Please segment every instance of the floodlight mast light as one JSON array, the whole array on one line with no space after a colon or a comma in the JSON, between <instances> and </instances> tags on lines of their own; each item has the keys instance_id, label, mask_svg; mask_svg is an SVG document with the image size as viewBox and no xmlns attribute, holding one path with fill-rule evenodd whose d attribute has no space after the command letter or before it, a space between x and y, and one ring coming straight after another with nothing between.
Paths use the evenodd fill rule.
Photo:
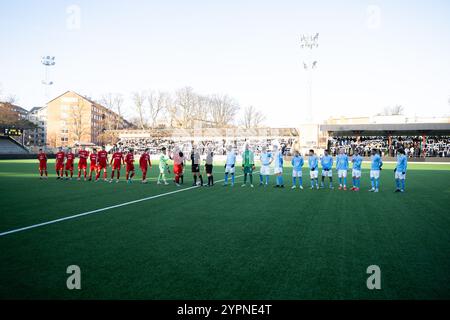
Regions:
<instances>
[{"instance_id":1,"label":"floodlight mast light","mask_svg":"<svg viewBox=\"0 0 450 320\"><path fill-rule=\"evenodd\" d=\"M45 94L47 101L48 99L48 87L52 85L53 85L53 81L50 81L49 78L49 67L53 66L56 64L55 60L55 56L43 56L41 60L41 62L44 66L45 70L45 80L42 80L42 83L45 87Z\"/></svg>"},{"instance_id":2,"label":"floodlight mast light","mask_svg":"<svg viewBox=\"0 0 450 320\"><path fill-rule=\"evenodd\" d=\"M304 34L300 35L300 46L302 50L306 53L304 57L303 66L306 71L307 75L307 96L308 94L307 102L306 123L313 123L312 98L312 70L316 68L317 64L317 60L314 60L311 58L312 54L312 50L318 48L319 44L318 43L319 33L315 33L314 35Z\"/></svg>"}]
</instances>

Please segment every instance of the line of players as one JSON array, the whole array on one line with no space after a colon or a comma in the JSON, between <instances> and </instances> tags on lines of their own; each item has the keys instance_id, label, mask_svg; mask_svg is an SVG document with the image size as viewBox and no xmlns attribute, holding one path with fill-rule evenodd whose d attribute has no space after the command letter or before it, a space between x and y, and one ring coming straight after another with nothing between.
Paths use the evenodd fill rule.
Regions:
<instances>
[{"instance_id":1,"label":"line of players","mask_svg":"<svg viewBox=\"0 0 450 320\"><path fill-rule=\"evenodd\" d=\"M95 172L95 182L99 180L103 170L103 180L107 181L107 168L109 164L112 168L109 182L119 182L122 165L126 168L126 181L131 184L135 173L133 149L123 152L119 149L115 149L109 162L108 153L103 146L99 152L94 148L91 154L83 147L78 150L78 180L81 180L81 174L87 181L87 160L90 159L89 181L93 180L93 176ZM276 177L275 188L284 188L283 177L283 169L284 159L281 148L275 146L271 153L264 146L259 156L261 166L259 174L260 186L268 186L271 173L271 166L273 162L273 172ZM310 150L308 160L310 176L311 189L325 188L325 177L329 180L328 187L333 190L333 158L326 149L320 159L314 152L314 150ZM347 190L347 176L350 161L352 164L352 191L360 191L361 170L363 159L357 150L350 160L343 148L336 157L335 166L338 176L339 190ZM173 161L174 182L179 187L184 181L184 167L187 159L177 147L170 153L164 146L159 156L159 172L157 183L168 185L166 173L170 174L169 160ZM60 147L56 155L56 162L55 167L58 179L73 179L75 155L70 147L65 153ZM255 156L247 143L242 154L242 169L244 177L243 188L249 183L253 188L253 172L255 168ZM371 153L371 167L370 172L371 192L378 192L380 176L383 164L379 150L373 149ZM403 149L398 149L397 164L395 170L396 192L404 192L407 166L407 158ZM292 168L292 189L298 188L303 189L302 172L305 161L297 150L291 160ZM231 175L231 186L235 184L236 152L230 145L227 149L225 168L224 186L227 186ZM194 181L193 185L203 186L203 179L200 169L201 157L199 151L194 147L190 153L191 169ZM205 162L205 169L208 181L206 186L214 186L213 169L213 150L207 146ZM147 172L152 166L147 148L139 157L139 166L142 172L142 183L147 183ZM47 155L40 149L38 154L40 178L47 178ZM321 182L319 187L319 162L322 170Z\"/></svg>"},{"instance_id":2,"label":"line of players","mask_svg":"<svg viewBox=\"0 0 450 320\"><path fill-rule=\"evenodd\" d=\"M133 149L123 152L117 148L109 161L108 154L104 146L98 152L95 147L91 154L82 146L78 151L78 155L74 154L71 148L68 148L66 153L60 146L55 156L55 168L58 180L72 180L74 173L74 162L77 155L78 158L78 175L77 180L82 180L82 174L85 181L86 180L98 182L103 171L103 180L108 181L107 176L107 168L111 165L111 176L108 182L113 182L115 176L118 183L122 166L126 168L126 180L130 184L135 174L134 157ZM147 183L146 179L148 168L152 167L148 150L140 155L139 163L142 173L142 182ZM47 156L41 148L38 155L40 178L43 179L48 177L47 162ZM90 162L89 173L88 172L88 158Z\"/></svg>"}]
</instances>

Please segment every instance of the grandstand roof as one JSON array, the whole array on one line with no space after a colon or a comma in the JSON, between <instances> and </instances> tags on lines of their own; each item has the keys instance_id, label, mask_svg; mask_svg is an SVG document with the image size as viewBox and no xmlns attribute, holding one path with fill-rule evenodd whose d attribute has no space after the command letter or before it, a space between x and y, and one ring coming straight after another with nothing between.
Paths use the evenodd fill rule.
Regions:
<instances>
[{"instance_id":1,"label":"grandstand roof","mask_svg":"<svg viewBox=\"0 0 450 320\"><path fill-rule=\"evenodd\" d=\"M357 135L376 136L401 135L450 135L450 123L404 123L400 124L354 124L342 125L338 124L334 125L320 125L320 129L322 132L327 131L330 135L339 136Z\"/></svg>"},{"instance_id":2,"label":"grandstand roof","mask_svg":"<svg viewBox=\"0 0 450 320\"><path fill-rule=\"evenodd\" d=\"M190 140L193 138L199 138L208 140L213 139L247 138L251 139L256 138L284 138L297 137L299 134L297 129L293 128L251 128L247 129L241 128L207 128L191 129L169 128L163 129L135 130L126 129L122 130L112 130L112 132L116 132L121 138L149 138L160 137L185 140Z\"/></svg>"}]
</instances>

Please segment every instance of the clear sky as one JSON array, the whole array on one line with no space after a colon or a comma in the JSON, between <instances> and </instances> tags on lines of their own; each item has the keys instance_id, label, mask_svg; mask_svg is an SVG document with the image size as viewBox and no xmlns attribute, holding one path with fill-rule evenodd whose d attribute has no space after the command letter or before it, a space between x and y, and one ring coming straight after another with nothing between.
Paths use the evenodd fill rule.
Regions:
<instances>
[{"instance_id":1,"label":"clear sky","mask_svg":"<svg viewBox=\"0 0 450 320\"><path fill-rule=\"evenodd\" d=\"M313 96L314 116L319 119L342 115L373 115L387 106L403 105L408 115L440 116L450 113L450 1L400 1L394 0L350 1L244 1L180 0L150 1L99 1L0 0L0 82L3 94L16 94L19 104L29 109L46 101L43 87L44 69L40 62L42 55L56 55L56 64L50 74L54 84L49 92L51 98L70 89L97 99L106 92L118 92L129 98L131 91L151 89L172 91L179 87L190 86L200 93L226 93L236 98L242 107L254 105L267 115L266 123L272 126L293 126L302 121L307 100L305 72L302 65L305 55L300 48L300 34L320 32L319 48L313 53L318 62L313 78Z\"/></svg>"}]
</instances>

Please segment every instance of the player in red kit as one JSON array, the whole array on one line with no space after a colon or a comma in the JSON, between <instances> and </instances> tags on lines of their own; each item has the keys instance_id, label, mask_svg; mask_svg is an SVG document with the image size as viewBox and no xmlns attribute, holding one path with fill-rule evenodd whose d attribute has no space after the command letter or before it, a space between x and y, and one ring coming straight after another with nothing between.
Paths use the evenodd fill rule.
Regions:
<instances>
[{"instance_id":1,"label":"player in red kit","mask_svg":"<svg viewBox=\"0 0 450 320\"><path fill-rule=\"evenodd\" d=\"M68 151L66 155L66 159L67 159L65 167L65 177L67 181L69 178L68 174L70 170L70 180L72 180L73 176L74 165L75 155L76 154L72 153L72 149L68 147Z\"/></svg>"},{"instance_id":2,"label":"player in red kit","mask_svg":"<svg viewBox=\"0 0 450 320\"><path fill-rule=\"evenodd\" d=\"M126 175L127 183L132 183L132 178L133 178L135 174L134 159L134 153L133 149L130 149L128 153L127 153L125 157L126 169Z\"/></svg>"},{"instance_id":3,"label":"player in red kit","mask_svg":"<svg viewBox=\"0 0 450 320\"><path fill-rule=\"evenodd\" d=\"M152 168L152 166L149 153L148 154L149 150L148 148L143 152L145 153L141 154L139 161L139 165L142 172L142 183L147 183L146 176L148 167Z\"/></svg>"},{"instance_id":4,"label":"player in red kit","mask_svg":"<svg viewBox=\"0 0 450 320\"><path fill-rule=\"evenodd\" d=\"M124 165L124 158L122 152L118 149L117 148L113 154L111 161L112 169L110 183L113 181L115 172L117 171L117 178L116 183L120 182L119 181L120 176L120 172L122 165L123 163Z\"/></svg>"},{"instance_id":5,"label":"player in red kit","mask_svg":"<svg viewBox=\"0 0 450 320\"><path fill-rule=\"evenodd\" d=\"M97 175L97 160L98 156L97 153L97 149L95 148L93 148L93 152L91 153L89 157L90 161L90 166L89 181L93 180L92 179L92 176L93 172L96 172Z\"/></svg>"},{"instance_id":6,"label":"player in red kit","mask_svg":"<svg viewBox=\"0 0 450 320\"><path fill-rule=\"evenodd\" d=\"M65 157L65 153L63 152L61 147L59 147L57 152L56 155L55 167L57 175L57 179L62 179L63 177L64 165Z\"/></svg>"},{"instance_id":7,"label":"player in red kit","mask_svg":"<svg viewBox=\"0 0 450 320\"><path fill-rule=\"evenodd\" d=\"M46 174L45 175L46 180L48 178L47 165L47 157L45 153L43 151L41 147L39 150L38 158L39 162L39 165L40 179L42 179L45 177L42 175Z\"/></svg>"},{"instance_id":8,"label":"player in red kit","mask_svg":"<svg viewBox=\"0 0 450 320\"><path fill-rule=\"evenodd\" d=\"M176 147L171 158L173 159L174 166L173 167L173 171L175 175L175 184L180 187L180 180L182 179L183 173L183 164L185 160L184 157L183 153L180 151L178 147Z\"/></svg>"},{"instance_id":9,"label":"player in red kit","mask_svg":"<svg viewBox=\"0 0 450 320\"><path fill-rule=\"evenodd\" d=\"M105 151L105 146L102 146L102 151L101 149L98 153L97 164L97 173L95 182L96 180L97 182L101 173L101 170L103 170L103 177L104 181L107 181L107 174L108 158L108 154L106 150Z\"/></svg>"},{"instance_id":10,"label":"player in red kit","mask_svg":"<svg viewBox=\"0 0 450 320\"><path fill-rule=\"evenodd\" d=\"M78 153L79 160L78 165L78 179L76 180L80 180L81 178L81 173L83 170L84 174L84 179L86 182L87 178L87 160L89 156L89 152L86 150L85 149L84 145Z\"/></svg>"}]
</instances>

